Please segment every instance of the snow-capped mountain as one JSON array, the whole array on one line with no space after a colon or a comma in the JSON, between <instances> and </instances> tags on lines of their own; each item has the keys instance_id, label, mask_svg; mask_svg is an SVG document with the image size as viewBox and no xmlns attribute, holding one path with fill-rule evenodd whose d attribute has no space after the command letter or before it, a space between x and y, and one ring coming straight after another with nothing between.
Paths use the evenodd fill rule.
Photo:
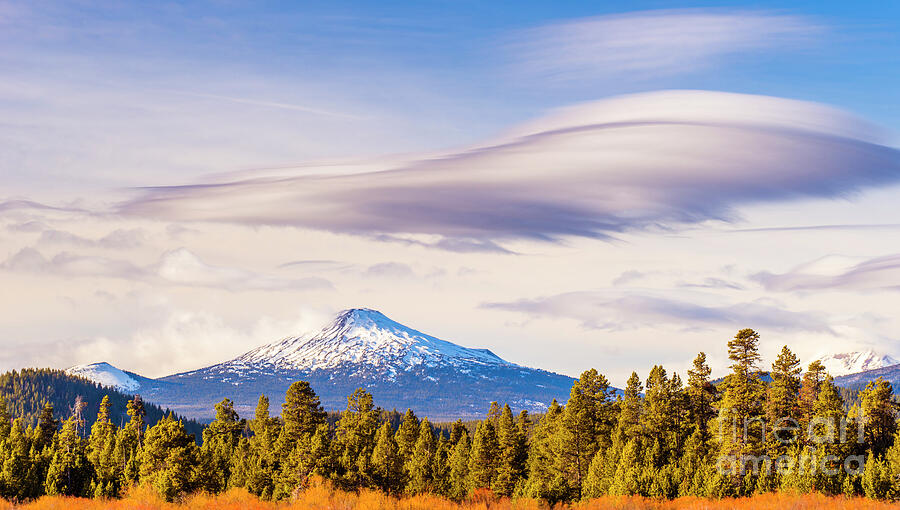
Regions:
<instances>
[{"instance_id":1,"label":"snow-capped mountain","mask_svg":"<svg viewBox=\"0 0 900 510\"><path fill-rule=\"evenodd\" d=\"M573 381L571 377L521 366L504 360L488 350L469 348L431 336L403 325L374 310L358 308L341 312L319 331L287 338L254 349L232 360L198 370L169 376L158 380L162 385L142 390L145 398L189 416L207 417L212 414L214 404L224 398L232 399L241 413L251 413L261 393L271 398L273 413L289 385L298 379L310 382L326 409L339 410L346 407L347 398L356 388L363 387L374 395L376 404L386 409L409 407L434 419L482 416L492 400L509 403L512 408L543 412L553 398L565 402Z\"/></svg>"},{"instance_id":2,"label":"snow-capped mountain","mask_svg":"<svg viewBox=\"0 0 900 510\"><path fill-rule=\"evenodd\" d=\"M393 321L378 311L367 309L350 309L342 312L328 325L317 334L287 338L255 349L223 365L237 374L249 367L262 366L273 369L288 370L318 370L333 369L350 364L365 364L371 372L386 376L391 381L399 371L410 371L420 366L465 368L473 366L510 364L486 349L469 349L425 334Z\"/></svg>"},{"instance_id":3,"label":"snow-capped mountain","mask_svg":"<svg viewBox=\"0 0 900 510\"><path fill-rule=\"evenodd\" d=\"M825 367L827 372L834 377L842 376L890 366L900 363L900 361L888 355L869 349L859 351L827 355L818 359Z\"/></svg>"},{"instance_id":4,"label":"snow-capped mountain","mask_svg":"<svg viewBox=\"0 0 900 510\"><path fill-rule=\"evenodd\" d=\"M130 393L137 392L141 386L137 379L133 377L126 372L105 362L77 365L64 370L67 374L82 377L101 385L115 389L123 392Z\"/></svg>"}]
</instances>

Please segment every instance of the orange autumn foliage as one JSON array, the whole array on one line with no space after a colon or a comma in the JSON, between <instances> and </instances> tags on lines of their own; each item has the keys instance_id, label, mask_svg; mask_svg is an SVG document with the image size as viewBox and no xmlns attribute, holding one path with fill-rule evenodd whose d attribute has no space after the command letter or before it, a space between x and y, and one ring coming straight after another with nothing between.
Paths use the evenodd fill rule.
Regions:
<instances>
[{"instance_id":1,"label":"orange autumn foliage","mask_svg":"<svg viewBox=\"0 0 900 510\"><path fill-rule=\"evenodd\" d=\"M201 494L189 496L178 502L168 504L149 488L133 488L124 498L117 500L100 500L60 497L43 497L36 501L22 505L0 504L0 509L43 510L759 510L780 509L803 510L900 510L900 503L891 503L862 498L829 497L818 494L802 494L768 493L747 498L712 500L692 497L666 501L637 497L617 497L609 496L570 505L559 505L551 509L541 501L522 499L494 498L482 491L468 501L459 503L435 496L425 495L399 498L376 491L364 490L357 493L337 490L325 483L318 483L299 493L290 501L270 502L261 500L242 489L233 489L218 495Z\"/></svg>"}]
</instances>

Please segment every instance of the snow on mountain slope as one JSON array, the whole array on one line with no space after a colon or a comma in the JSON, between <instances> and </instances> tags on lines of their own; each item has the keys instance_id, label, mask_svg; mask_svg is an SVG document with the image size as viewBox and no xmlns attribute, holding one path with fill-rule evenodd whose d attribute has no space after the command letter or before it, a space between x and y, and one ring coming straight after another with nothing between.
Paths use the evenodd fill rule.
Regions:
<instances>
[{"instance_id":1,"label":"snow on mountain slope","mask_svg":"<svg viewBox=\"0 0 900 510\"><path fill-rule=\"evenodd\" d=\"M452 420L482 416L492 401L507 402L515 409L526 409L530 412L545 412L551 400L566 402L573 382L571 377L508 362L486 349L467 348L423 333L392 320L376 310L358 308L343 311L321 330L304 335L288 337L252 350L232 360L192 371L160 378L158 387L141 389L145 397L190 416L208 418L215 403L226 397L232 399L240 412L253 412L261 393L277 400L294 381L303 380L311 384L327 410L340 410L347 406L347 396L360 387L372 393L377 404L386 409L413 409L434 419Z\"/></svg>"},{"instance_id":2,"label":"snow on mountain slope","mask_svg":"<svg viewBox=\"0 0 900 510\"><path fill-rule=\"evenodd\" d=\"M862 350L853 352L834 354L821 357L819 360L825 367L827 372L834 377L842 376L890 366L900 363L900 361L886 354L878 353L873 350Z\"/></svg>"},{"instance_id":3,"label":"snow on mountain slope","mask_svg":"<svg viewBox=\"0 0 900 510\"><path fill-rule=\"evenodd\" d=\"M82 377L104 386L127 392L134 392L141 388L141 384L135 379L122 370L105 362L100 362L91 364L77 365L69 368L64 371L68 374Z\"/></svg>"},{"instance_id":4,"label":"snow on mountain slope","mask_svg":"<svg viewBox=\"0 0 900 510\"><path fill-rule=\"evenodd\" d=\"M451 367L462 368L469 365L511 365L488 350L466 348L425 334L393 321L378 311L367 309L350 309L342 312L327 326L315 334L288 338L257 348L227 363L230 369L254 366L265 366L280 370L317 370L332 369L345 364L362 364L373 368L379 373L395 374L399 371L421 366L430 367Z\"/></svg>"}]
</instances>

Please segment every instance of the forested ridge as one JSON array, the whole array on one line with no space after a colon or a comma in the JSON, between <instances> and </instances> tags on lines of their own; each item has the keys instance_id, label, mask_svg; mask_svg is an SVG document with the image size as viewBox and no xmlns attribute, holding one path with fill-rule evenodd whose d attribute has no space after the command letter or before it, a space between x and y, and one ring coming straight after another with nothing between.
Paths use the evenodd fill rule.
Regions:
<instances>
[{"instance_id":1,"label":"forested ridge","mask_svg":"<svg viewBox=\"0 0 900 510\"><path fill-rule=\"evenodd\" d=\"M900 447L892 385L881 380L870 383L849 404L819 362L812 362L804 372L799 359L785 346L770 366L762 367L758 333L746 328L727 343L732 372L719 384L712 384L705 354L699 353L684 378L655 365L645 380L633 373L619 397L606 378L592 368L575 381L565 406L554 401L540 418L494 403L473 429L460 421L441 429L408 410L402 419L375 406L373 395L359 388L349 398L337 421L328 418L310 384L299 380L289 387L279 418L270 413L268 397L261 396L253 417L240 418L228 398L216 405L216 418L203 429L199 444L181 421L169 415L150 427L146 420L146 408L139 399L128 401L124 426L111 419L111 399L104 397L90 429L74 412L58 422L49 406L43 409L33 427L26 418L12 418L6 401L0 405L0 491L6 499L28 500L44 494L115 498L133 485L147 486L169 500L200 491L216 493L239 487L264 499L280 500L298 496L315 480L324 480L343 490L375 489L394 495L438 495L460 501L486 489L499 496L535 498L553 503L584 500L609 495L637 495L662 499L689 496L717 498L783 491L854 495L886 500L900 497ZM769 372L768 382L760 378L761 367Z\"/></svg>"},{"instance_id":2,"label":"forested ridge","mask_svg":"<svg viewBox=\"0 0 900 510\"><path fill-rule=\"evenodd\" d=\"M27 368L20 370L14 370L0 375L0 394L6 401L7 410L12 416L23 419L25 424L35 425L46 404L50 404L59 416L68 416L73 410L77 398L82 402L81 415L84 420L84 425L88 430L97 417L101 400L105 396L109 396L109 420L121 426L128 420L127 403L133 397L118 391L112 390L82 377L70 375L63 371L48 368L38 369ZM150 403L143 403L147 423L154 424L170 412ZM203 425L195 420L184 420L184 424L188 431L200 435Z\"/></svg>"}]
</instances>

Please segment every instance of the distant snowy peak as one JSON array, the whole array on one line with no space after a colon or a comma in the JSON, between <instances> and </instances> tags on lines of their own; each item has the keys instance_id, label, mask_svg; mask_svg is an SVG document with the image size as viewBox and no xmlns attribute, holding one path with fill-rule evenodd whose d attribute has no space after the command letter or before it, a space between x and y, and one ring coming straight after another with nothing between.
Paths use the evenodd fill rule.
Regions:
<instances>
[{"instance_id":1,"label":"distant snowy peak","mask_svg":"<svg viewBox=\"0 0 900 510\"><path fill-rule=\"evenodd\" d=\"M834 354L821 357L819 360L825 367L827 372L834 377L862 372L864 371L886 367L898 364L900 361L889 355L878 353L873 350L862 350L853 352Z\"/></svg>"},{"instance_id":2,"label":"distant snowy peak","mask_svg":"<svg viewBox=\"0 0 900 510\"><path fill-rule=\"evenodd\" d=\"M127 392L135 392L142 386L139 382L124 371L105 362L96 363L81 365L76 365L65 370L66 374L82 377L104 386Z\"/></svg>"},{"instance_id":3,"label":"distant snowy peak","mask_svg":"<svg viewBox=\"0 0 900 510\"><path fill-rule=\"evenodd\" d=\"M396 322L375 310L358 308L346 310L338 314L333 321L315 334L288 338L253 350L228 363L233 368L240 366L266 366L278 369L301 370L330 369L347 364L366 365L386 370L408 370L418 367L453 367L462 368L475 365L512 365L488 350L466 348L425 334Z\"/></svg>"}]
</instances>

